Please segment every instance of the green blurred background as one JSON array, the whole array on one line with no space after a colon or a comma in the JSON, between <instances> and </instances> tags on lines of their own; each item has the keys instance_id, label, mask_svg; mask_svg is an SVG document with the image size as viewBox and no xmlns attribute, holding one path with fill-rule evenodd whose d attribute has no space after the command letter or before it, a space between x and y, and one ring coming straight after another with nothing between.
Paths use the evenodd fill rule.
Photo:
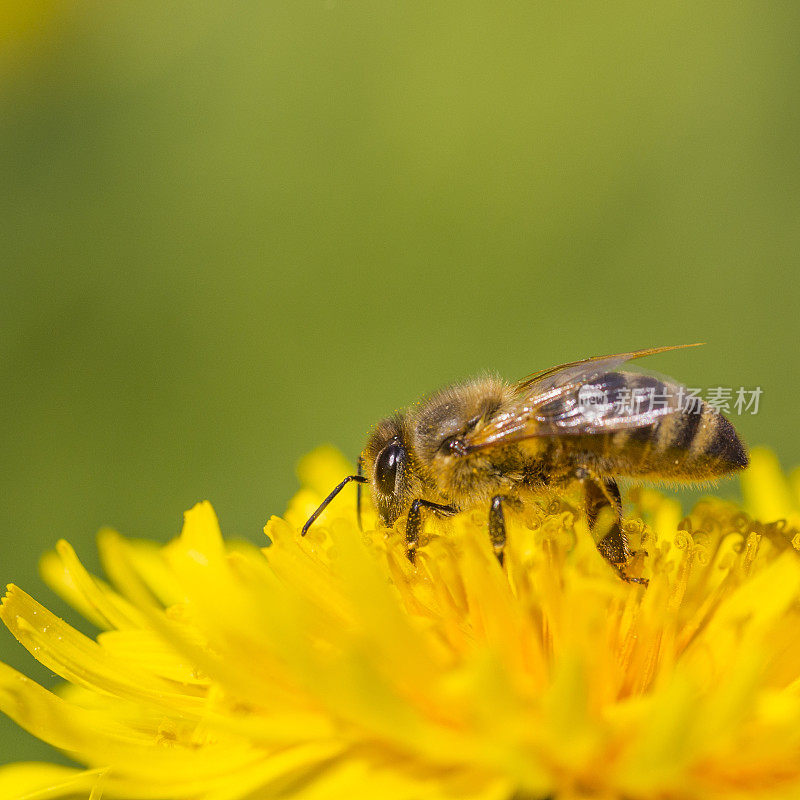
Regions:
<instances>
[{"instance_id":1,"label":"green blurred background","mask_svg":"<svg viewBox=\"0 0 800 800\"><path fill-rule=\"evenodd\" d=\"M797 251L800 246L800 6L793 3L433 3L289 2L285 3L177 2L100 3L12 2L0 14L1 372L0 579L16 582L76 623L36 576L37 556L62 536L95 568L94 535L102 525L163 541L178 532L182 511L203 497L213 501L226 533L258 540L267 515L280 512L295 487L294 465L313 446L329 440L354 457L374 420L452 378L492 369L510 378L578 357L662 344L707 341L704 348L655 357L649 365L695 386L762 386L760 414L734 419L749 444L771 443L787 466L800 462ZM0 722L0 762L50 757L49 751L3 718ZM2 631L0 658L51 686L55 680Z\"/></svg>"}]
</instances>

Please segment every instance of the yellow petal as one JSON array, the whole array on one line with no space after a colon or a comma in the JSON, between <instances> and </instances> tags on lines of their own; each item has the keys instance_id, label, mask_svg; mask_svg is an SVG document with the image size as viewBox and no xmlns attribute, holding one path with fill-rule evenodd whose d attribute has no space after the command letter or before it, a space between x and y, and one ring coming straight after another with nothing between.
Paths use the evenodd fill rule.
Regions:
<instances>
[{"instance_id":1,"label":"yellow petal","mask_svg":"<svg viewBox=\"0 0 800 800\"><path fill-rule=\"evenodd\" d=\"M742 490L746 507L752 516L765 522L770 522L787 517L792 514L795 508L788 485L775 454L764 448L753 448L750 454L750 466L741 475Z\"/></svg>"},{"instance_id":2,"label":"yellow petal","mask_svg":"<svg viewBox=\"0 0 800 800\"><path fill-rule=\"evenodd\" d=\"M89 574L78 559L72 547L63 539L57 543L55 552L47 553L40 563L40 571L45 581L75 608L101 628L138 628L144 624L144 619L138 610L115 592L104 582Z\"/></svg>"},{"instance_id":3,"label":"yellow petal","mask_svg":"<svg viewBox=\"0 0 800 800\"><path fill-rule=\"evenodd\" d=\"M203 703L189 687L183 687L183 691L178 691L179 687L147 671L137 670L124 660L115 657L96 643L59 619L16 586L10 585L0 608L0 617L12 633L40 662L65 679L94 690L157 705L199 710Z\"/></svg>"},{"instance_id":4,"label":"yellow petal","mask_svg":"<svg viewBox=\"0 0 800 800\"><path fill-rule=\"evenodd\" d=\"M406 558L401 530L356 526L353 503L336 504L305 538L299 535L301 505L314 505L347 470L340 458L319 453L302 468L309 486L291 502L296 518L268 522L269 548L227 544L211 506L204 502L187 512L181 536L162 548L103 532L99 541L110 586L87 574L67 544L58 545L59 563L47 564L61 590L105 628L96 641L81 635L12 586L1 616L30 651L71 683L51 693L6 667L0 668L0 710L90 767L109 768L100 782L82 791L111 800L251 800L256 797L508 800L513 797L557 797L561 800L665 800L768 800L800 797L800 562L787 537L728 502L706 498L683 520L678 504L653 490L632 493L634 515L625 524L639 553L624 571L649 577L649 587L628 583L600 555L575 497L565 493L508 513L505 563L501 569L489 543L485 509L426 524L414 564ZM764 512L797 515L796 485L787 483L771 456L755 457L750 500Z\"/></svg>"},{"instance_id":5,"label":"yellow petal","mask_svg":"<svg viewBox=\"0 0 800 800\"><path fill-rule=\"evenodd\" d=\"M82 770L45 763L25 762L0 767L0 796L5 800L53 800L91 793L91 798L100 798L94 792L99 785L104 771L100 769Z\"/></svg>"}]
</instances>

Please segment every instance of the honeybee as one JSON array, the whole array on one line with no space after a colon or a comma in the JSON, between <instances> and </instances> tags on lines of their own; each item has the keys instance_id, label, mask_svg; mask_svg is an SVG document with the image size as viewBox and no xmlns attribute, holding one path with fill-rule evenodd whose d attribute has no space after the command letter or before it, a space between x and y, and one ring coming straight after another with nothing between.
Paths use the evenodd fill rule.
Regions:
<instances>
[{"instance_id":1,"label":"honeybee","mask_svg":"<svg viewBox=\"0 0 800 800\"><path fill-rule=\"evenodd\" d=\"M450 386L376 424L360 457L358 474L349 476L338 485L305 524L303 534L348 482L368 483L382 525L391 526L404 516L406 555L414 562L425 512L445 517L481 504L489 506L488 533L494 551L502 566L506 532L503 506L518 507L547 490L566 489L577 482L582 487L587 519L593 532L601 512L610 510L612 522L595 535L598 549L624 579L645 582L625 575L624 568L633 555L621 524L621 501L617 477L687 483L717 478L747 466L749 457L732 424L720 412L671 379L618 370L624 363L643 356L695 345L654 348L582 360L541 371L512 384L497 378L482 378Z\"/></svg>"}]
</instances>

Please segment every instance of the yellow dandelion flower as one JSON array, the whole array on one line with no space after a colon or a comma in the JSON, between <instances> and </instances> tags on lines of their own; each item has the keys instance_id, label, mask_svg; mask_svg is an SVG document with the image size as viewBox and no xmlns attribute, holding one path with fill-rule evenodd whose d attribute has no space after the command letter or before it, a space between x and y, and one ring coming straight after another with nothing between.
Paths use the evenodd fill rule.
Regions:
<instances>
[{"instance_id":1,"label":"yellow dandelion flower","mask_svg":"<svg viewBox=\"0 0 800 800\"><path fill-rule=\"evenodd\" d=\"M634 509L625 526L641 550L636 569L649 578L649 587L624 583L599 555L584 520L563 497L509 519L505 569L493 558L483 514L466 513L432 526L412 566L397 532L377 528L368 513L364 533L358 532L353 504L340 497L303 539L298 529L348 467L338 454L319 450L300 468L305 484L283 518L270 519L268 548L225 543L211 505L202 502L186 513L182 534L163 548L104 531L98 540L107 581L89 574L63 540L42 562L43 575L54 588L102 631L94 639L82 635L16 586L9 586L0 615L14 636L42 663L66 681L51 693L5 665L0 665L0 709L29 731L67 754L84 768L19 763L0 770L0 797L153 800L256 800L262 798L379 798L387 800L682 799L793 798L800 796L800 564L794 526L800 522L800 481L785 481L771 454L756 452L744 480L745 507L709 498L684 519L677 503L652 490L631 491Z\"/></svg>"}]
</instances>

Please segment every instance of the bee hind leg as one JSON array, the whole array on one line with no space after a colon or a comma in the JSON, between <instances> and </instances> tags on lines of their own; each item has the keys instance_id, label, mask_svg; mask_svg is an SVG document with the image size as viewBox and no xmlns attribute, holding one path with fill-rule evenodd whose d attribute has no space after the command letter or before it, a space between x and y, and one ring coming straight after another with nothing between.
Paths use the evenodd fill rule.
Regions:
<instances>
[{"instance_id":1,"label":"bee hind leg","mask_svg":"<svg viewBox=\"0 0 800 800\"><path fill-rule=\"evenodd\" d=\"M607 508L613 509L614 519L610 527L596 544L600 553L615 569L622 579L628 582L647 585L647 579L631 577L625 571L625 567L633 557L627 536L622 528L621 512L622 506L620 493L616 481L592 475L582 468L575 475L584 485L586 496L586 514L593 533L602 511Z\"/></svg>"},{"instance_id":2,"label":"bee hind leg","mask_svg":"<svg viewBox=\"0 0 800 800\"><path fill-rule=\"evenodd\" d=\"M406 555L411 564L415 563L416 553L419 542L420 534L422 527L422 509L430 510L436 513L448 516L457 512L456 508L450 505L444 505L418 498L413 501L409 510L406 523Z\"/></svg>"}]
</instances>

